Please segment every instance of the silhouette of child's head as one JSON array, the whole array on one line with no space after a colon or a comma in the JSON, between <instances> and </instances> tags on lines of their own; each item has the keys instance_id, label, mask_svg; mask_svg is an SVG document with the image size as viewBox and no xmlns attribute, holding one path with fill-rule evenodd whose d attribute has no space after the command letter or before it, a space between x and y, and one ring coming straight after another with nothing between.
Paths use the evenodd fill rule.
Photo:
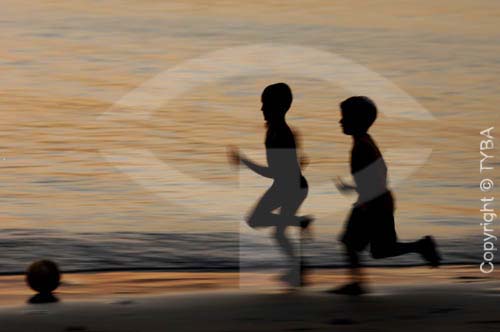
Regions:
<instances>
[{"instance_id":1,"label":"silhouette of child's head","mask_svg":"<svg viewBox=\"0 0 500 332\"><path fill-rule=\"evenodd\" d=\"M291 105L293 99L291 89L287 84L283 83L278 83L267 86L262 93L261 99L262 103L262 110L264 114L264 117L267 122L271 122L277 120L282 120L289 109Z\"/></svg>"},{"instance_id":2,"label":"silhouette of child's head","mask_svg":"<svg viewBox=\"0 0 500 332\"><path fill-rule=\"evenodd\" d=\"M377 116L377 108L374 102L370 98L363 96L353 96L343 101L340 105L342 117L340 123L345 134L349 135L353 135L366 133L374 122Z\"/></svg>"}]
</instances>

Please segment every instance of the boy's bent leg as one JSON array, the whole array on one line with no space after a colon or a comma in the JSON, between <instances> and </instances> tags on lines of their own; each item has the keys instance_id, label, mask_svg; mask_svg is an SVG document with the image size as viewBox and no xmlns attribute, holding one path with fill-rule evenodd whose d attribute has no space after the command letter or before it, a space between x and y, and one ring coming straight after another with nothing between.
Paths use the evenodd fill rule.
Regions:
<instances>
[{"instance_id":1,"label":"boy's bent leg","mask_svg":"<svg viewBox=\"0 0 500 332\"><path fill-rule=\"evenodd\" d=\"M250 227L254 228L276 226L281 225L288 226L307 227L313 219L309 216L295 216L295 214L305 198L308 190L297 193L292 192L283 194L284 190L280 190L273 184L260 199L252 211L247 218L247 223ZM272 213L272 211L281 207L280 214Z\"/></svg>"},{"instance_id":2,"label":"boy's bent leg","mask_svg":"<svg viewBox=\"0 0 500 332\"><path fill-rule=\"evenodd\" d=\"M281 200L278 192L275 186L276 185L272 185L264 194L259 200L249 215L246 220L248 225L253 228L275 226L279 223L277 223L276 215L271 212L281 206Z\"/></svg>"}]
</instances>

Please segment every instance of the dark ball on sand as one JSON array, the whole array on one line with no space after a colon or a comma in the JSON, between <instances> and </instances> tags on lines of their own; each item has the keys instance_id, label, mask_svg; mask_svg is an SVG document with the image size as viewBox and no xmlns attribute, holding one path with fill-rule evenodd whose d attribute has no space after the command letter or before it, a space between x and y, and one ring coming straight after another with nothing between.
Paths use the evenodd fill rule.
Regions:
<instances>
[{"instance_id":1,"label":"dark ball on sand","mask_svg":"<svg viewBox=\"0 0 500 332\"><path fill-rule=\"evenodd\" d=\"M46 295L50 294L59 286L60 282L60 272L58 268L57 264L49 260L40 260L31 264L28 269L26 273L26 280L29 286L34 290L41 294Z\"/></svg>"}]
</instances>

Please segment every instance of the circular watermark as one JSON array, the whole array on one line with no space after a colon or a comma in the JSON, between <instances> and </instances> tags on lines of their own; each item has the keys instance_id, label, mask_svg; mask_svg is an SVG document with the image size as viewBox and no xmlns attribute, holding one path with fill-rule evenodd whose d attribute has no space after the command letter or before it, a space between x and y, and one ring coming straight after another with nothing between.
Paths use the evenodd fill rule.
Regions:
<instances>
[{"instance_id":1,"label":"circular watermark","mask_svg":"<svg viewBox=\"0 0 500 332\"><path fill-rule=\"evenodd\" d=\"M234 77L267 75L271 73L282 74L325 81L339 86L355 95L365 95L374 99L382 113L389 118L403 118L409 120L433 120L433 115L413 98L386 78L362 65L337 54L306 46L275 44L255 44L225 48L183 62L158 74L121 98L103 114L99 116L99 120L113 123L150 120L155 111L164 107L168 102L197 87ZM117 149L100 148L101 155L118 169L143 187L165 199L182 206L191 212L206 215L222 215L227 218L238 220L256 198L254 195L246 197L244 191L235 193L234 185L225 185L204 181L189 174L160 159L148 149L124 147ZM391 185L396 185L409 177L427 161L432 151L430 147L415 146L388 150L384 153L390 158L395 155L397 160L412 160L412 165L396 165L391 180ZM319 199L317 194L327 192L336 192L332 182L311 186L307 202L308 209L317 217L329 215L339 206L346 206L346 199L341 198L337 204L332 205L332 200ZM240 173L240 183L253 183L254 179L246 173ZM165 126L174 128L176 124L173 117L166 117ZM182 144L174 138L165 138L165 144ZM232 116L238 119L238 112L232 112Z\"/></svg>"}]
</instances>

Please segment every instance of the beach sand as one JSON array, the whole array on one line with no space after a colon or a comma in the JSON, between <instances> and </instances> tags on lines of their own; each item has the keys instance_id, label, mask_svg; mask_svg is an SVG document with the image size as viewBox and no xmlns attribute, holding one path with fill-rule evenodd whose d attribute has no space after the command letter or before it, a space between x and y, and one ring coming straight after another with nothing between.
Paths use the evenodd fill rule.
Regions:
<instances>
[{"instance_id":1,"label":"beach sand","mask_svg":"<svg viewBox=\"0 0 500 332\"><path fill-rule=\"evenodd\" d=\"M315 270L310 276L311 287L296 291L287 290L274 280L274 273L201 272L118 272L65 274L57 295L61 301L57 303L32 305L24 303L33 293L24 286L23 276L5 276L0 278L1 305L0 310L0 331L252 331L422 331L498 331L500 327L500 281L497 274L483 275L474 267L459 266L430 269L421 267L403 268L368 268L371 294L362 297L352 298L328 294L327 290L345 281L345 270Z\"/></svg>"}]
</instances>

